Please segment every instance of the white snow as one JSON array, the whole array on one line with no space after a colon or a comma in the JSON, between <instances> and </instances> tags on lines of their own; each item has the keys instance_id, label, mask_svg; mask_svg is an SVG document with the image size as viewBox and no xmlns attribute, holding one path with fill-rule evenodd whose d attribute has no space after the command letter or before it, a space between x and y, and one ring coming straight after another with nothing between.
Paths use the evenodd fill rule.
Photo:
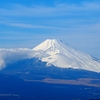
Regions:
<instances>
[{"instance_id":1,"label":"white snow","mask_svg":"<svg viewBox=\"0 0 100 100\"><path fill-rule=\"evenodd\" d=\"M78 50L74 48L73 48L67 44L58 39L47 39L47 40L43 42L39 45L34 48L33 47L33 51L37 52L35 53L35 57L37 57L44 62L47 62L49 66L51 64L57 66L55 67L66 68L73 68L82 69L98 72L100 72L100 62L97 61L92 58L94 57L89 56L91 55L85 54L85 53Z\"/></svg>"}]
</instances>

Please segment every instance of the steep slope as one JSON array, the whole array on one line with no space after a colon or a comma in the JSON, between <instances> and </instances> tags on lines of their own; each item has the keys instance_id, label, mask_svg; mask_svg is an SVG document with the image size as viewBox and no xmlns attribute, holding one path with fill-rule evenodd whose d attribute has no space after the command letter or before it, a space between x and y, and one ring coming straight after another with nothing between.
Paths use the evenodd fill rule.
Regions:
<instances>
[{"instance_id":1,"label":"steep slope","mask_svg":"<svg viewBox=\"0 0 100 100\"><path fill-rule=\"evenodd\" d=\"M53 65L61 68L69 68L82 69L98 72L100 72L100 62L96 60L92 57L90 55L86 54L85 53L73 48L67 44L58 39L47 39L47 40L43 42L39 45L37 47L33 48L34 49L32 50L36 52L34 56L38 58L44 62L47 62L48 67L49 65Z\"/></svg>"}]
</instances>

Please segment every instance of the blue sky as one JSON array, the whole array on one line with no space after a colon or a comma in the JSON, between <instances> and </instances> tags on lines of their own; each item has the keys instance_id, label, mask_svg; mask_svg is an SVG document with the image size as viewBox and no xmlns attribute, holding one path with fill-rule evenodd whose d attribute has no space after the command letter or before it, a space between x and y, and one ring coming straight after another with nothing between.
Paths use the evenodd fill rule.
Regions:
<instances>
[{"instance_id":1,"label":"blue sky","mask_svg":"<svg viewBox=\"0 0 100 100\"><path fill-rule=\"evenodd\" d=\"M53 38L60 39L74 47L98 58L100 58L100 0L1 0L0 3L0 48L16 48L20 47L25 48L23 47L32 48L34 47L46 39L51 38Z\"/></svg>"}]
</instances>

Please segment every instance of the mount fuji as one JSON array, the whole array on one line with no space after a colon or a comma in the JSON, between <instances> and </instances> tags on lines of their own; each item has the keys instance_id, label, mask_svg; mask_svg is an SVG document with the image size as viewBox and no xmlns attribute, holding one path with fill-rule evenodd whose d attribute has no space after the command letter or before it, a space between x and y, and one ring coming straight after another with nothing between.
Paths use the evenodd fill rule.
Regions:
<instances>
[{"instance_id":1,"label":"mount fuji","mask_svg":"<svg viewBox=\"0 0 100 100\"><path fill-rule=\"evenodd\" d=\"M46 62L47 62L47 66L50 67L48 66L53 65L60 68L66 68L81 69L92 71L96 72L100 72L100 61L97 59L89 55L74 48L65 43L58 39L48 39L46 40L34 48L33 47L33 51L35 51L35 54L33 56L40 59L41 61Z\"/></svg>"},{"instance_id":2,"label":"mount fuji","mask_svg":"<svg viewBox=\"0 0 100 100\"><path fill-rule=\"evenodd\" d=\"M1 63L2 61L4 66L0 72L0 100L6 100L1 98L6 95L8 100L8 95L12 100L12 95L17 100L41 100L39 99L46 100L57 100L96 100L100 100L100 60L93 57L85 53L74 48L58 39L48 39L43 42L34 48L32 49L25 48L13 49L1 49L0 51ZM1 65L2 67L2 62Z\"/></svg>"}]
</instances>

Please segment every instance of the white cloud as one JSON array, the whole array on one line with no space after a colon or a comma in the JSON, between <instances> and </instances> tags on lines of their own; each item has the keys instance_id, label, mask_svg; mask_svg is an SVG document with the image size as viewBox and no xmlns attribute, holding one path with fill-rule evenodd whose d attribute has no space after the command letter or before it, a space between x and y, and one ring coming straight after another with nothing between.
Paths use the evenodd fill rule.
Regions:
<instances>
[{"instance_id":1,"label":"white cloud","mask_svg":"<svg viewBox=\"0 0 100 100\"><path fill-rule=\"evenodd\" d=\"M0 57L0 70L4 68L5 68L5 64L4 60Z\"/></svg>"},{"instance_id":2,"label":"white cloud","mask_svg":"<svg viewBox=\"0 0 100 100\"><path fill-rule=\"evenodd\" d=\"M79 14L74 12L80 12L78 11L83 12L87 12L91 11L92 12L96 11L100 11L100 3L91 2L89 3L90 2L86 3L86 2L79 5L73 4L65 4L67 3L63 4L56 4L56 5L51 7L38 5L39 6L34 5L29 7L28 6L18 5L11 5L10 8L5 9L3 8L0 9L1 17L2 15L11 16L35 16L33 17L40 16L38 17L42 16L46 17L49 16L47 17L54 16L61 16L70 15Z\"/></svg>"},{"instance_id":3,"label":"white cloud","mask_svg":"<svg viewBox=\"0 0 100 100\"><path fill-rule=\"evenodd\" d=\"M26 59L24 58L29 58L33 57L34 53L32 49L24 48L20 48L16 49L0 49L0 70L6 67L6 64L18 61L19 60Z\"/></svg>"},{"instance_id":4,"label":"white cloud","mask_svg":"<svg viewBox=\"0 0 100 100\"><path fill-rule=\"evenodd\" d=\"M17 27L28 28L35 28L39 29L37 28L42 29L52 29L63 30L67 30L67 28L56 27L50 26L42 26L30 24L20 23L10 23L6 25L8 25Z\"/></svg>"}]
</instances>

